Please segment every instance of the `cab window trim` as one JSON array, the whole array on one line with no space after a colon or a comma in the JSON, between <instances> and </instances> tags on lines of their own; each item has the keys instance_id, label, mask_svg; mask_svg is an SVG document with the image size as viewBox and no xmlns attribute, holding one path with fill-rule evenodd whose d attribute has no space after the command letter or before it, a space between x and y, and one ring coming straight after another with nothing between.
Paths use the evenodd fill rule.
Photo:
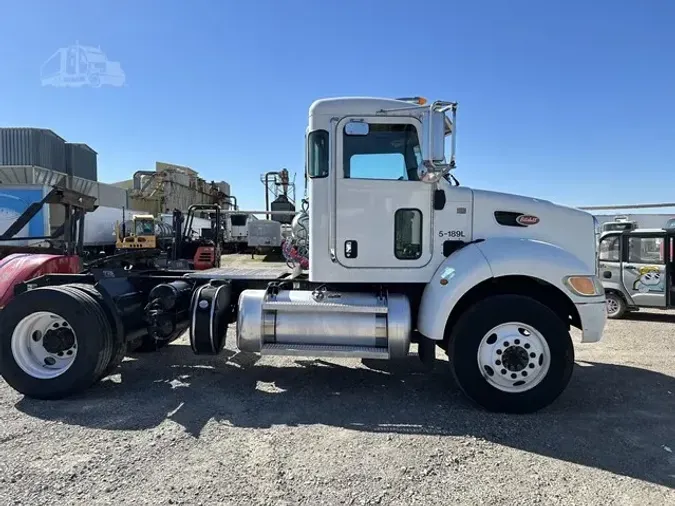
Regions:
<instances>
[{"instance_id":1,"label":"cab window trim","mask_svg":"<svg viewBox=\"0 0 675 506\"><path fill-rule=\"evenodd\" d=\"M342 138L342 157L341 178L347 180L380 181L395 181L402 183L419 182L419 179L415 178L411 179L409 176L410 171L407 162L408 162L407 155L411 155L416 160L416 156L414 151L414 147L404 146L403 152L395 151L367 153L367 152L362 153L356 152L349 154L347 147L347 140L351 137L362 137L358 135L350 135L346 133L346 124L340 130L340 134ZM387 177L352 177L351 170L351 160L354 156L365 155L387 155L390 154L398 154L402 156L403 160L403 173L404 179ZM421 147L422 140L420 130L416 122L408 120L408 118L398 118L397 121L368 121L368 126L387 127L403 127L400 133L403 134L410 128L417 139L417 145ZM406 140L409 133L404 136ZM415 176L417 168L415 165ZM399 133L394 131L390 133ZM367 137L370 133L363 137ZM406 152L410 149L410 153Z\"/></svg>"}]
</instances>

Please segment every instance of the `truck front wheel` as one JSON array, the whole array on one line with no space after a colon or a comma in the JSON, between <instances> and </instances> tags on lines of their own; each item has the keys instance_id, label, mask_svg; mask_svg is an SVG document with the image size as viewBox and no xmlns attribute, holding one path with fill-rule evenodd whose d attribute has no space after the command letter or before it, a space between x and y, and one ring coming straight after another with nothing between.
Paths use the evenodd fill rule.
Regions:
<instances>
[{"instance_id":1,"label":"truck front wheel","mask_svg":"<svg viewBox=\"0 0 675 506\"><path fill-rule=\"evenodd\" d=\"M497 295L485 299L475 304L461 316L452 330L448 346L448 353L454 377L460 388L470 399L490 411L517 413L534 412L551 404L565 389L570 379L574 365L574 348L567 327L554 311L530 297L515 295Z\"/></svg>"}]
</instances>

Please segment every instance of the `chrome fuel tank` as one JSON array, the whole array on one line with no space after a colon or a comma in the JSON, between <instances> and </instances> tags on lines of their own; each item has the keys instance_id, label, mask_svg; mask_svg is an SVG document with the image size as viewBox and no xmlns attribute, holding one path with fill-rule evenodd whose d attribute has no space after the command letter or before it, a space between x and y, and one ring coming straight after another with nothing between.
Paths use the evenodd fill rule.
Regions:
<instances>
[{"instance_id":1,"label":"chrome fuel tank","mask_svg":"<svg viewBox=\"0 0 675 506\"><path fill-rule=\"evenodd\" d=\"M243 351L273 354L308 356L349 356L367 358L399 358L407 356L410 345L411 313L409 301L405 295L322 291L283 290L274 293L263 290L245 290L240 295L238 307L237 336L237 347Z\"/></svg>"}]
</instances>

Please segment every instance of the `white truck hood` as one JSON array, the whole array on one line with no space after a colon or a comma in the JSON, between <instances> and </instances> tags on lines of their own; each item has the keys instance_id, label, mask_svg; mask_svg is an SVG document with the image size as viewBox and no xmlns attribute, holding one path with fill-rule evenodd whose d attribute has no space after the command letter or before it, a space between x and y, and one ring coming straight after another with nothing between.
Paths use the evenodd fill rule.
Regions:
<instances>
[{"instance_id":1,"label":"white truck hood","mask_svg":"<svg viewBox=\"0 0 675 506\"><path fill-rule=\"evenodd\" d=\"M565 249L576 256L589 267L589 272L595 272L596 259L595 236L595 228L593 216L589 213L573 208L555 204L549 201L524 196L481 190L473 190L474 200L473 239L500 237L518 237L535 239L552 243ZM512 217L522 214L536 217L540 221L528 226L504 226L497 221L496 212L512 213Z\"/></svg>"}]
</instances>

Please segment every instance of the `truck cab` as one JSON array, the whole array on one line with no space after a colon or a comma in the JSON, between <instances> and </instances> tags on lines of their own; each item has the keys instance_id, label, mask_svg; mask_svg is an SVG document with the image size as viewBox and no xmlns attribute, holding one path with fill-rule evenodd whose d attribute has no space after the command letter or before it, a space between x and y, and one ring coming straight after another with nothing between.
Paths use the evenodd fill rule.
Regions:
<instances>
[{"instance_id":1,"label":"truck cab","mask_svg":"<svg viewBox=\"0 0 675 506\"><path fill-rule=\"evenodd\" d=\"M666 229L638 229L614 230L603 233L600 238L598 252L598 272L606 294L608 317L614 319L622 318L627 312L636 311L641 308L664 309L675 309L674 274L674 255L675 227Z\"/></svg>"}]
</instances>

